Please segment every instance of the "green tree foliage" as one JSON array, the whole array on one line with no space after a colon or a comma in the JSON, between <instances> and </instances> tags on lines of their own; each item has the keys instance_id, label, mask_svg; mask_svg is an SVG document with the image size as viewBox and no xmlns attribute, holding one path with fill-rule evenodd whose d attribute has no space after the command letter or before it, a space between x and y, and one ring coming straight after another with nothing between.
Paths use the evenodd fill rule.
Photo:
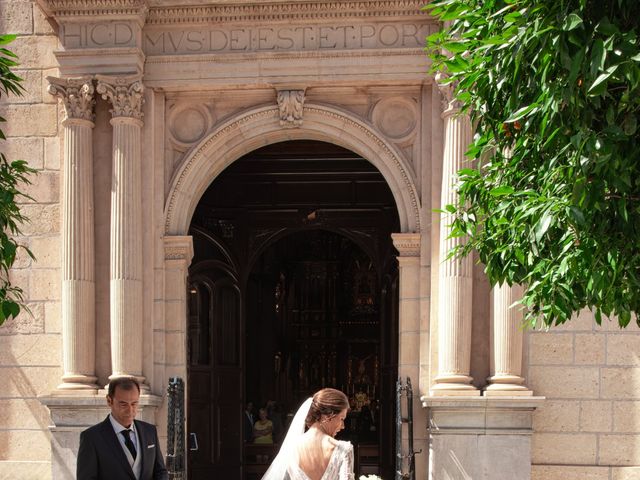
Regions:
<instances>
[{"instance_id":1,"label":"green tree foliage","mask_svg":"<svg viewBox=\"0 0 640 480\"><path fill-rule=\"evenodd\" d=\"M445 207L452 214L451 235L468 237L468 242L452 254L465 255L476 249L492 283L521 283L527 287L523 301L532 325L542 320L546 325L561 324L585 306L593 310L599 324L603 314L617 316L620 326L625 327L640 308L640 45L640 2L635 0L434 0L425 8L446 25L443 30L427 39L427 50L432 59L434 72L444 72L448 82L454 82L456 97L471 116L477 131L467 156L476 161L458 173L459 203Z\"/></svg>"},{"instance_id":2,"label":"green tree foliage","mask_svg":"<svg viewBox=\"0 0 640 480\"><path fill-rule=\"evenodd\" d=\"M24 248L29 255L33 257L28 249L19 245L13 237L20 234L19 225L27 219L21 214L17 201L22 197L29 198L19 191L19 186L30 183L28 176L36 172L22 160L9 161L4 154L0 153L0 325L8 318L17 316L24 305L23 291L18 287L11 284L9 277L9 271L14 263L18 248ZM0 35L0 98L9 94L22 95L21 79L10 70L18 65L16 55L5 47L9 43L16 37L12 35ZM3 132L0 128L0 141L7 141ZM0 122L6 122L4 118L0 117Z\"/></svg>"}]
</instances>

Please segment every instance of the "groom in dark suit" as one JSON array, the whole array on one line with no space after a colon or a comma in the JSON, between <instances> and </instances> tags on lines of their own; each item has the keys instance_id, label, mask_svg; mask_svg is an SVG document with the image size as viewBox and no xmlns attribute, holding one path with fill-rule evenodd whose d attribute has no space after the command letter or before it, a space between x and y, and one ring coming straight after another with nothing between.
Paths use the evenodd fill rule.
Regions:
<instances>
[{"instance_id":1,"label":"groom in dark suit","mask_svg":"<svg viewBox=\"0 0 640 480\"><path fill-rule=\"evenodd\" d=\"M108 389L107 402L112 411L104 421L86 430L81 433L77 464L77 480L168 480L168 474L164 464L155 426L142 421L135 420L140 394L139 384L133 378L119 378L110 382Z\"/></svg>"}]
</instances>

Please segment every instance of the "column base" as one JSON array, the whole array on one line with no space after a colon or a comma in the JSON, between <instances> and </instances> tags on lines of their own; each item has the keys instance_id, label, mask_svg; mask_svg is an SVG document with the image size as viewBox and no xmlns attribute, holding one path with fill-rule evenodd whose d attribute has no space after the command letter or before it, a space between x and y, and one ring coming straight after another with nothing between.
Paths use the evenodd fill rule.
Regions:
<instances>
[{"instance_id":1,"label":"column base","mask_svg":"<svg viewBox=\"0 0 640 480\"><path fill-rule=\"evenodd\" d=\"M489 386L485 387L484 394L486 396L532 396L533 392L524 385L524 378L514 375L496 375L487 379Z\"/></svg>"},{"instance_id":2,"label":"column base","mask_svg":"<svg viewBox=\"0 0 640 480\"><path fill-rule=\"evenodd\" d=\"M422 406L428 408L428 430L430 438L429 467L429 478L461 478L477 480L530 480L531 462L531 440L533 411L544 401L543 397L464 398L458 397L422 397Z\"/></svg>"},{"instance_id":3,"label":"column base","mask_svg":"<svg viewBox=\"0 0 640 480\"><path fill-rule=\"evenodd\" d=\"M431 388L430 394L433 396L480 396L481 392L476 387L471 384L472 380L472 377L465 375L452 374L448 375L440 375L435 379L435 383Z\"/></svg>"},{"instance_id":4,"label":"column base","mask_svg":"<svg viewBox=\"0 0 640 480\"><path fill-rule=\"evenodd\" d=\"M57 386L56 391L60 392L79 391L86 393L91 393L92 391L96 392L100 388L97 384L97 376L92 376L80 374L64 374L62 377L62 383Z\"/></svg>"}]
</instances>

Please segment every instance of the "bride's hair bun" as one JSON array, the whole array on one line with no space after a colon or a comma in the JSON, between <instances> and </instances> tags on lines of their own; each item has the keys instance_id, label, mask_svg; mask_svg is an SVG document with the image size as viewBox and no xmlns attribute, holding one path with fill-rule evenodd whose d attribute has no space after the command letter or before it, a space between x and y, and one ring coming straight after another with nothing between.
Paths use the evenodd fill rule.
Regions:
<instances>
[{"instance_id":1,"label":"bride's hair bun","mask_svg":"<svg viewBox=\"0 0 640 480\"><path fill-rule=\"evenodd\" d=\"M305 422L307 428L308 428L315 423L320 421L323 415L331 416L339 414L342 411L349 408L349 402L347 396L341 391L331 388L324 388L314 394Z\"/></svg>"}]
</instances>

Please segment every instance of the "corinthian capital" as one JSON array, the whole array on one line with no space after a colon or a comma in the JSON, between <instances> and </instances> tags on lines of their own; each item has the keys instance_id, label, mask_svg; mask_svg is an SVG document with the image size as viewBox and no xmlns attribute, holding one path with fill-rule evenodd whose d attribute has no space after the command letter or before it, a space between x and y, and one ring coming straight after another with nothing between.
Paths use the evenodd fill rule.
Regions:
<instances>
[{"instance_id":1,"label":"corinthian capital","mask_svg":"<svg viewBox=\"0 0 640 480\"><path fill-rule=\"evenodd\" d=\"M132 76L126 76L116 77L97 75L97 92L101 95L103 99L108 100L112 105L111 113L113 118L120 117L130 117L141 121L143 116L142 110L142 106L144 102L144 88L140 75Z\"/></svg>"},{"instance_id":2,"label":"corinthian capital","mask_svg":"<svg viewBox=\"0 0 640 480\"><path fill-rule=\"evenodd\" d=\"M462 105L455 97L456 82L452 82L448 81L449 76L446 73L438 72L435 77L436 84L437 84L443 98L443 109L445 114L459 111Z\"/></svg>"},{"instance_id":3,"label":"corinthian capital","mask_svg":"<svg viewBox=\"0 0 640 480\"><path fill-rule=\"evenodd\" d=\"M292 128L301 126L303 121L303 109L305 98L305 90L301 89L295 90L279 90L277 93L277 100L280 118L280 125L286 127Z\"/></svg>"},{"instance_id":4,"label":"corinthian capital","mask_svg":"<svg viewBox=\"0 0 640 480\"><path fill-rule=\"evenodd\" d=\"M52 77L47 77L49 84L47 89L49 93L61 99L65 108L67 118L72 119L80 119L93 121L94 117L93 108L95 103L94 94L94 88L91 77L62 78Z\"/></svg>"}]
</instances>

